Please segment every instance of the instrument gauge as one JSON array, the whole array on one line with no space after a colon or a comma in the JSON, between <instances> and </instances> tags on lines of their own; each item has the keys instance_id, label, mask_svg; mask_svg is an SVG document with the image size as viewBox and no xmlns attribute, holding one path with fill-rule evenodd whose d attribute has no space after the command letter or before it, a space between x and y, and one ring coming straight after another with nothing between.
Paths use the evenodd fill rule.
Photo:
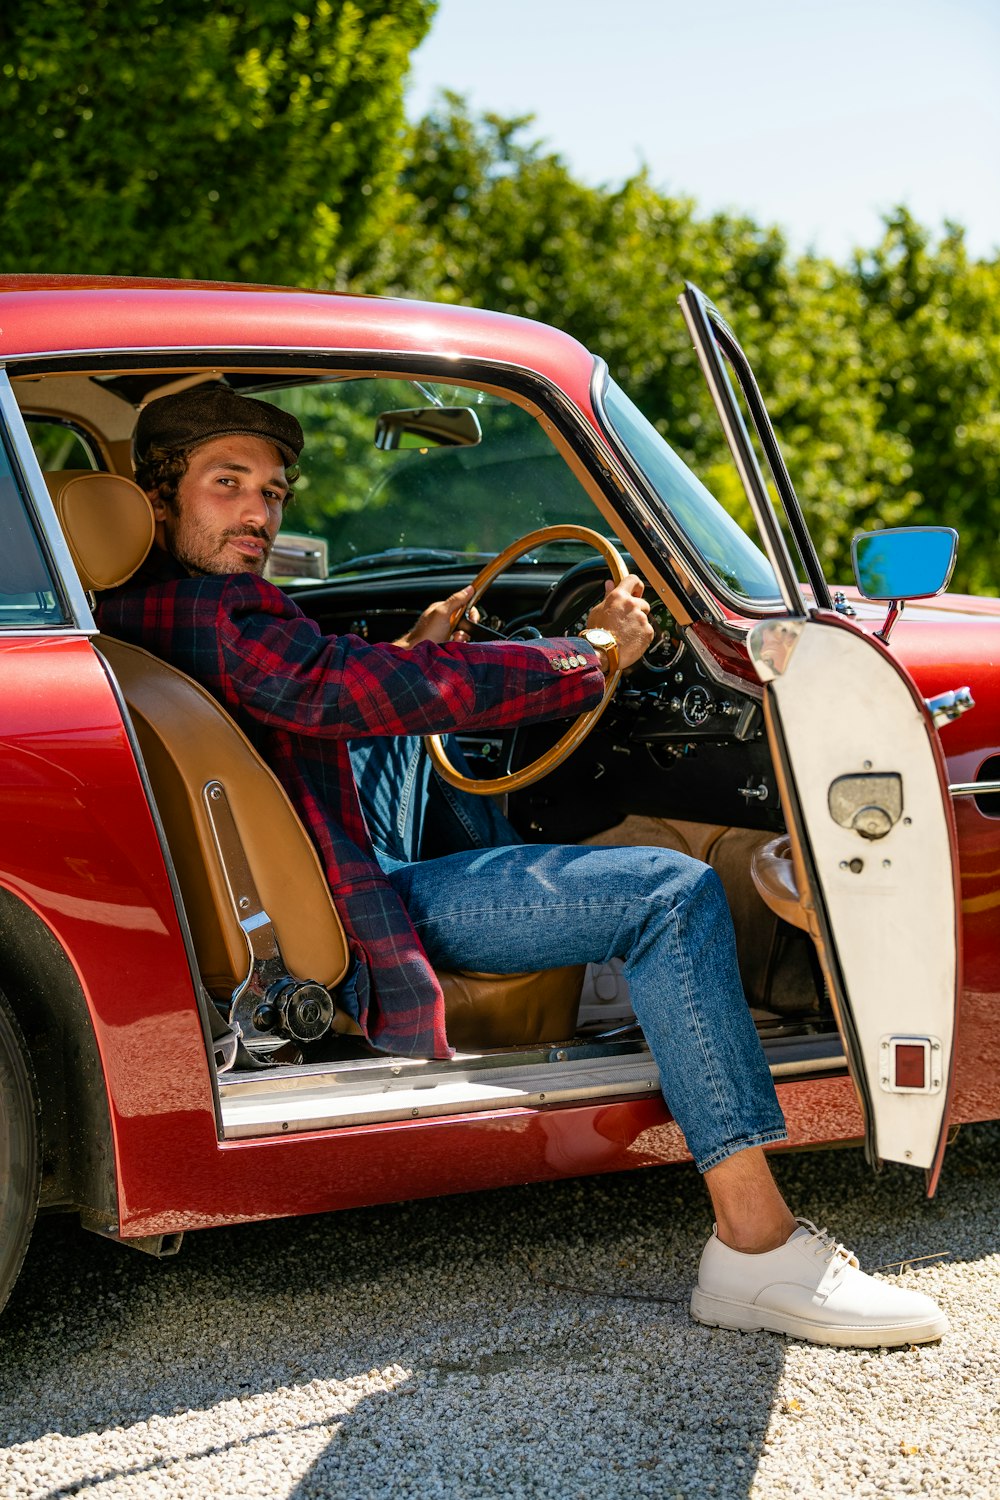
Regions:
<instances>
[{"instance_id":1,"label":"instrument gauge","mask_svg":"<svg viewBox=\"0 0 1000 1500\"><path fill-rule=\"evenodd\" d=\"M700 685L695 685L690 687L684 695L681 706L684 720L691 727L703 726L715 711L715 705L708 691Z\"/></svg>"},{"instance_id":2,"label":"instrument gauge","mask_svg":"<svg viewBox=\"0 0 1000 1500\"><path fill-rule=\"evenodd\" d=\"M651 608L649 618L655 632L655 639L643 658L644 664L656 671L665 671L675 664L686 649L679 628L670 613L662 603L654 603Z\"/></svg>"}]
</instances>

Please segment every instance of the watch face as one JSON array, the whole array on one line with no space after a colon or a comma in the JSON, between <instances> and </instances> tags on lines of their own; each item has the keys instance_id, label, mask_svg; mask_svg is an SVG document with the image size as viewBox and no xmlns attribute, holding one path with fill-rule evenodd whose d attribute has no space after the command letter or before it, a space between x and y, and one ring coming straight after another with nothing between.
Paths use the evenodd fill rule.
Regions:
<instances>
[{"instance_id":1,"label":"watch face","mask_svg":"<svg viewBox=\"0 0 1000 1500\"><path fill-rule=\"evenodd\" d=\"M605 629L601 628L593 628L585 631L584 635L593 645L603 647L613 646L617 644L613 634Z\"/></svg>"}]
</instances>

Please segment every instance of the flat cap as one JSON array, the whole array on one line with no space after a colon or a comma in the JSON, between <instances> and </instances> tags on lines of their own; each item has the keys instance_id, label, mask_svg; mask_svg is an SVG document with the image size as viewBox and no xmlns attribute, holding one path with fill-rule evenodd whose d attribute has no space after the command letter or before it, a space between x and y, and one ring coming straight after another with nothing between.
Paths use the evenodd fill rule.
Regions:
<instances>
[{"instance_id":1,"label":"flat cap","mask_svg":"<svg viewBox=\"0 0 1000 1500\"><path fill-rule=\"evenodd\" d=\"M189 449L216 437L232 435L258 437L273 444L280 450L288 465L296 464L304 444L302 428L296 417L269 403L240 395L224 384L213 382L162 397L149 403L139 414L133 441L133 455L136 463L142 462L152 447Z\"/></svg>"}]
</instances>

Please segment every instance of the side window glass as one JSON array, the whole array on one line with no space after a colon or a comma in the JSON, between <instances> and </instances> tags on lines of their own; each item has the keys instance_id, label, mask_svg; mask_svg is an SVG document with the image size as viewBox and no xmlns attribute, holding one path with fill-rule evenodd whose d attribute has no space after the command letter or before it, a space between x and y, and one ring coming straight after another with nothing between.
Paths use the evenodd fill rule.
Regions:
<instances>
[{"instance_id":1,"label":"side window glass","mask_svg":"<svg viewBox=\"0 0 1000 1500\"><path fill-rule=\"evenodd\" d=\"M69 424L46 419L33 419L29 417L25 419L26 428L41 469L44 473L72 469L96 470L100 467L89 441L83 433Z\"/></svg>"},{"instance_id":2,"label":"side window glass","mask_svg":"<svg viewBox=\"0 0 1000 1500\"><path fill-rule=\"evenodd\" d=\"M53 584L51 574L29 516L5 447L0 444L0 631L15 629L36 629L65 623L66 617Z\"/></svg>"}]
</instances>

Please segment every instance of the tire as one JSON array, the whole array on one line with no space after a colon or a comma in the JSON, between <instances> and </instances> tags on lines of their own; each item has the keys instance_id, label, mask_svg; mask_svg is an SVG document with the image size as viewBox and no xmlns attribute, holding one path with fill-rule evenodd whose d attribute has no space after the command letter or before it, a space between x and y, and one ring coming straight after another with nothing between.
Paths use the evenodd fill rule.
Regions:
<instances>
[{"instance_id":1,"label":"tire","mask_svg":"<svg viewBox=\"0 0 1000 1500\"><path fill-rule=\"evenodd\" d=\"M35 1220L40 1188L41 1162L39 1147L40 1117L37 1090L29 1055L19 1026L4 997L0 994L0 1309L4 1306L21 1267Z\"/></svg>"}]
</instances>

